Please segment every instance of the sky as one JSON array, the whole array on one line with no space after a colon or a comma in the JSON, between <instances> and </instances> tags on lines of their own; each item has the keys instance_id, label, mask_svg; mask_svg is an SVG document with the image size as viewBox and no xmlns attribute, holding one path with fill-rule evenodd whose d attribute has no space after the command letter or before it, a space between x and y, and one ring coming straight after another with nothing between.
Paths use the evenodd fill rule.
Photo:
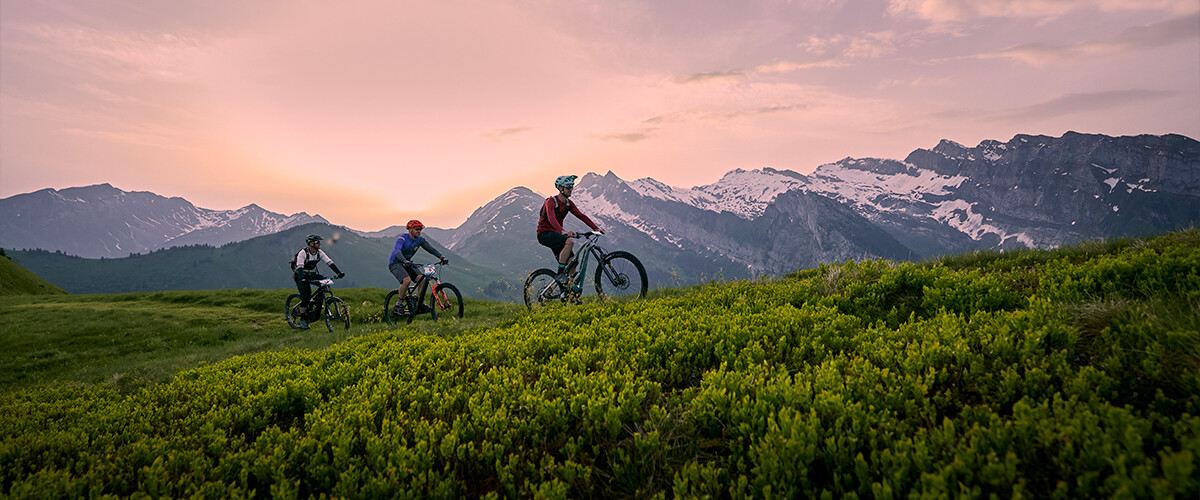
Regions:
<instances>
[{"instance_id":1,"label":"sky","mask_svg":"<svg viewBox=\"0 0 1200 500\"><path fill-rule=\"evenodd\" d=\"M0 0L0 198L40 190L108 183L119 189L182 197L200 207L222 211L254 204L278 213L317 213L334 223L372 232L416 217L431 227L456 228L472 211L516 185L549 196L557 175L612 172L626 180L651 177L682 189L714 183L730 170L770 167L803 173L844 158L899 158L947 139L969 146L1026 133L1059 136L1069 131L1112 135L1179 134L1200 139L1200 0L485 0L254 1Z\"/></svg>"}]
</instances>

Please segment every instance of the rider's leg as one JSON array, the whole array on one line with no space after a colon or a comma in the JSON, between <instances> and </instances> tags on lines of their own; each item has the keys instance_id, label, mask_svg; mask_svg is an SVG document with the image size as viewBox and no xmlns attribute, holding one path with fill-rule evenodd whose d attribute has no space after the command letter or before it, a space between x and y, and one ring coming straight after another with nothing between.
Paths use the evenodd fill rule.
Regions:
<instances>
[{"instance_id":1,"label":"rider's leg","mask_svg":"<svg viewBox=\"0 0 1200 500\"><path fill-rule=\"evenodd\" d=\"M574 240L568 238L564 243L564 245L558 256L558 262L561 268L565 268L572 254Z\"/></svg>"},{"instance_id":2,"label":"rider's leg","mask_svg":"<svg viewBox=\"0 0 1200 500\"><path fill-rule=\"evenodd\" d=\"M308 281L304 279L303 271L298 271L294 273L294 279L301 299L299 305L299 312L302 316L306 312L311 295L311 287Z\"/></svg>"},{"instance_id":3,"label":"rider's leg","mask_svg":"<svg viewBox=\"0 0 1200 500\"><path fill-rule=\"evenodd\" d=\"M568 274L567 266L572 256L573 239L567 238L564 243L562 249L558 255L558 265L557 276L560 281L566 280Z\"/></svg>"}]
</instances>

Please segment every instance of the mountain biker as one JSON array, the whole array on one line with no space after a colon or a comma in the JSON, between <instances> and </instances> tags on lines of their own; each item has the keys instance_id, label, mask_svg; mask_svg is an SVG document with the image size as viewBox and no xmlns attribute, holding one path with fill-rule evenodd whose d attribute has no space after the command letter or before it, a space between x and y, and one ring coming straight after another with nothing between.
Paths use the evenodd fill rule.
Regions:
<instances>
[{"instance_id":1,"label":"mountain biker","mask_svg":"<svg viewBox=\"0 0 1200 500\"><path fill-rule=\"evenodd\" d=\"M401 285L398 291L402 295L406 294L410 283L415 282L420 285L419 295L423 297L425 283L423 274L418 272L418 267L411 260L419 248L423 248L429 253L437 257L442 265L448 264L448 260L434 248L425 238L421 236L424 226L419 220L414 219L407 222L406 227L408 232L400 235L397 239L392 253L389 258L388 270L400 281ZM427 307L422 304L421 308Z\"/></svg>"},{"instance_id":2,"label":"mountain biker","mask_svg":"<svg viewBox=\"0 0 1200 500\"><path fill-rule=\"evenodd\" d=\"M555 180L555 186L558 191L557 195L547 198L539 212L539 218L537 226L537 239L540 244L549 248L553 251L558 263L558 272L556 278L561 282L565 282L567 278L567 264L573 254L572 250L574 242L571 238L578 237L577 233L573 231L565 231L562 224L568 212L573 214L592 229L603 234L604 230L599 228L592 220L578 210L576 205L569 201L577 176L573 175L562 175Z\"/></svg>"},{"instance_id":3,"label":"mountain biker","mask_svg":"<svg viewBox=\"0 0 1200 500\"><path fill-rule=\"evenodd\" d=\"M306 247L300 250L293 260L294 281L301 296L301 300L299 304L299 328L308 330L309 326L304 318L311 296L311 287L310 282L325 278L316 272L316 267L319 261L324 261L336 275L338 279L342 278L346 275L341 272L331 258L320 249L322 237L316 234L309 234L306 238Z\"/></svg>"}]
</instances>

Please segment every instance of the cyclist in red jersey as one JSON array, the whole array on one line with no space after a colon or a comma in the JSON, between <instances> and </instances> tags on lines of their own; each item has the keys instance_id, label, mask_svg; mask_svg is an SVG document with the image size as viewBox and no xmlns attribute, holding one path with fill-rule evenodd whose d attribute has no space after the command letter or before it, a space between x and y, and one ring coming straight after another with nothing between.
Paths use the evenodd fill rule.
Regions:
<instances>
[{"instance_id":1,"label":"cyclist in red jersey","mask_svg":"<svg viewBox=\"0 0 1200 500\"><path fill-rule=\"evenodd\" d=\"M573 231L564 231L562 223L568 213L573 214L593 230L604 233L592 220L578 210L576 205L569 201L577 175L565 175L557 178L555 182L558 194L546 199L539 213L539 220L537 226L537 239L540 244L549 248L553 251L558 263L558 270L557 279L561 282L567 280L567 271L566 266L572 255L573 239L579 235Z\"/></svg>"}]
</instances>

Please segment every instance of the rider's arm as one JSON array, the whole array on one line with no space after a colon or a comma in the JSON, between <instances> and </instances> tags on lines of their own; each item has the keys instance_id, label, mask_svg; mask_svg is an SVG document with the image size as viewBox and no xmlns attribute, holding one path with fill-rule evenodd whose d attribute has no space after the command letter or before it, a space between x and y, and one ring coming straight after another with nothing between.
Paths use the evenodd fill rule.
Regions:
<instances>
[{"instance_id":1,"label":"rider's arm","mask_svg":"<svg viewBox=\"0 0 1200 500\"><path fill-rule=\"evenodd\" d=\"M339 278L344 275L339 269L330 257L322 250L317 250L320 257L330 268L333 272L337 274Z\"/></svg>"},{"instance_id":2,"label":"rider's arm","mask_svg":"<svg viewBox=\"0 0 1200 500\"><path fill-rule=\"evenodd\" d=\"M334 264L333 260L322 250L318 250L318 254L321 260L330 266L333 266Z\"/></svg>"},{"instance_id":3,"label":"rider's arm","mask_svg":"<svg viewBox=\"0 0 1200 500\"><path fill-rule=\"evenodd\" d=\"M429 240L425 240L421 242L421 247L431 254L435 256L440 260L445 260L444 256L437 251L428 241Z\"/></svg>"}]
</instances>

